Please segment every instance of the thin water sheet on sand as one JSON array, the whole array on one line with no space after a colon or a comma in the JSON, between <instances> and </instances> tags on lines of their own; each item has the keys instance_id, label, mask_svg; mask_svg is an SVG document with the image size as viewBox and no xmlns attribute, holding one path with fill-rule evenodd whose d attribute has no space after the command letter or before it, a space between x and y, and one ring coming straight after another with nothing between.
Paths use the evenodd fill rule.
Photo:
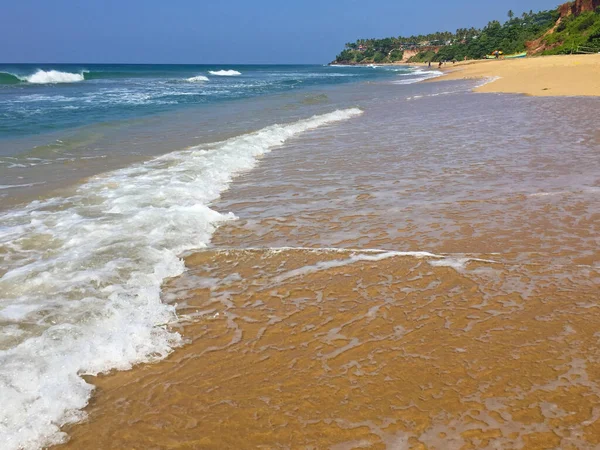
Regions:
<instances>
[{"instance_id":1,"label":"thin water sheet on sand","mask_svg":"<svg viewBox=\"0 0 600 450\"><path fill-rule=\"evenodd\" d=\"M465 262L461 271L438 264L446 259L416 255L285 249L206 251L187 258L188 273L165 288L167 295L178 300L184 334L190 343L164 362L97 379L98 397L90 411L91 424L67 430L73 438L67 448L302 448L425 448L436 449L487 448L593 448L600 443L600 402L597 295L600 271L586 267L568 269L477 261Z\"/></svg>"},{"instance_id":2,"label":"thin water sheet on sand","mask_svg":"<svg viewBox=\"0 0 600 450\"><path fill-rule=\"evenodd\" d=\"M186 257L187 273L163 286L163 301L176 305L181 322L175 327L189 343L162 362L91 380L98 386L86 424L67 428L71 448L363 448L466 449L470 448L591 449L600 446L600 365L598 291L600 280L598 245L598 138L588 113L599 105L596 100L564 100L463 94L452 84L394 96L388 88L374 86L360 118L303 136L261 160L260 166L235 181L213 206L220 211L234 211L240 220L222 225L212 237L213 248ZM510 129L521 121L528 125L518 133L488 133L500 122Z\"/></svg>"}]
</instances>

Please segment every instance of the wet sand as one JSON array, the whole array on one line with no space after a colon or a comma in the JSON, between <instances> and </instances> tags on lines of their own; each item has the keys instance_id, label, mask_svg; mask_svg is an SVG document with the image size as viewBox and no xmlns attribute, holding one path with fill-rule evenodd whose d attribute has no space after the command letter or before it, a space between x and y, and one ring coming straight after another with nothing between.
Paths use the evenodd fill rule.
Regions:
<instances>
[{"instance_id":1,"label":"wet sand","mask_svg":"<svg viewBox=\"0 0 600 450\"><path fill-rule=\"evenodd\" d=\"M562 55L558 56L535 57L518 59L459 62L455 66L448 64L443 68L449 73L436 80L449 80L479 78L498 78L493 82L477 88L476 92L495 93L520 93L535 96L600 96L600 55Z\"/></svg>"},{"instance_id":2,"label":"wet sand","mask_svg":"<svg viewBox=\"0 0 600 450\"><path fill-rule=\"evenodd\" d=\"M468 449L472 448L591 449L600 446L600 364L598 289L600 284L598 147L600 143L591 112L598 107L597 99L538 99L516 96L484 96L467 93L473 86L434 82L409 93L392 86L371 86L363 117L310 133L264 157L259 167L237 179L214 207L220 211L234 211L239 219L221 226L212 238L212 247L186 257L187 273L164 286L163 300L177 304L181 322L173 325L188 342L162 362L89 379L98 388L88 409L89 422L64 427L71 440L61 448L174 448L183 449L320 448ZM490 140L488 131L497 122L512 124L527 118L522 134L500 134Z\"/></svg>"},{"instance_id":3,"label":"wet sand","mask_svg":"<svg viewBox=\"0 0 600 450\"><path fill-rule=\"evenodd\" d=\"M190 343L165 362L97 379L98 391L92 410L92 426L73 427L71 448L418 448L441 449L478 448L592 448L600 443L600 362L597 344L600 315L596 313L599 272L586 267L567 271L538 267L510 267L490 262L469 262L464 274L450 267L434 266L445 259L353 252L269 251L206 251L186 259L190 272L182 284L169 287L187 306L181 311L195 322L184 329ZM220 284L212 289L199 287L215 277ZM521 296L515 286L526 287L530 295Z\"/></svg>"}]
</instances>

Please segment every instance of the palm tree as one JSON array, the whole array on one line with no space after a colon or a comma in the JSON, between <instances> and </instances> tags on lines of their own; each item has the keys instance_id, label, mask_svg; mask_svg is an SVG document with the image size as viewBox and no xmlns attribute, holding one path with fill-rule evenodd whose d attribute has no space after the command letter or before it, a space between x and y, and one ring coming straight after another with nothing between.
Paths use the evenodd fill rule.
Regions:
<instances>
[{"instance_id":1,"label":"palm tree","mask_svg":"<svg viewBox=\"0 0 600 450\"><path fill-rule=\"evenodd\" d=\"M514 12L511 10L509 10L508 13L509 20L512 20L514 16Z\"/></svg>"}]
</instances>

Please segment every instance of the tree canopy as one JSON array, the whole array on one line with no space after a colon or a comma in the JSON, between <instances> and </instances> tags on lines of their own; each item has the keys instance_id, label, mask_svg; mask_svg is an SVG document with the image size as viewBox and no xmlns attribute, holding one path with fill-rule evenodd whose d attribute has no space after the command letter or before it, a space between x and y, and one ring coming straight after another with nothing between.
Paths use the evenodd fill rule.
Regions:
<instances>
[{"instance_id":1,"label":"tree canopy","mask_svg":"<svg viewBox=\"0 0 600 450\"><path fill-rule=\"evenodd\" d=\"M461 28L453 32L445 31L422 35L390 37L381 39L361 39L346 44L344 49L336 58L335 63L355 64L362 63L380 63L401 61L407 51L417 52L408 62L445 61L482 58L497 50L509 54L526 51L528 42L540 40L540 51L545 54L566 53L584 48L600 50L600 8L595 11L589 11L577 16L572 15L561 18L558 8L554 10L535 12L523 12L520 17L511 10L507 12L508 20L503 23L493 19L482 29L472 28Z\"/></svg>"}]
</instances>

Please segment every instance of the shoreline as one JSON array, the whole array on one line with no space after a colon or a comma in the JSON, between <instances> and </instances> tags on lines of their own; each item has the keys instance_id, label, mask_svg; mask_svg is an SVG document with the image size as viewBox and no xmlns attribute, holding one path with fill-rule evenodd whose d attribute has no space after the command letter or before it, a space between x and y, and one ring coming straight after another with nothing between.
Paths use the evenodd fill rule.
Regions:
<instances>
[{"instance_id":1,"label":"shoreline","mask_svg":"<svg viewBox=\"0 0 600 450\"><path fill-rule=\"evenodd\" d=\"M569 367L569 357L587 361L600 318L586 309L593 304L598 281L593 223L598 169L594 99L548 99L540 103L517 96L471 96L471 82L456 82L456 86L390 83L352 83L346 88L299 100L302 109L287 96L264 112L267 119L273 113L305 116L307 109L359 108L366 113L290 140L304 128L297 123L269 126L259 132L170 156L79 190L70 207L60 204L48 222L55 242L100 239L101 254L83 245L64 256L91 275L116 268L132 278L95 278L117 289L153 273L162 278L159 292L154 284L120 308L119 330L96 347L119 357L121 345L153 345L129 330L140 322L127 314L144 319L161 304L176 307L179 320L150 316L158 340L166 329L179 332L187 344L159 363L135 366L133 370L85 378L97 388L78 420L87 414L90 421L61 429L72 439L64 448L159 447L229 448L284 446L322 448L383 447L409 442L416 448L433 448L462 441L471 447L486 439L506 447L533 440L555 446L572 444L569 433L584 435L599 388L563 382L566 377L592 375L596 369L585 362ZM186 271L179 277L165 278L152 261L166 261L173 270L183 270L175 250L201 241L210 245L185 257ZM552 411L576 419L558 443L548 430L557 429ZM206 224L215 217L231 212L238 218L215 229ZM164 357L178 342L160 347L152 360ZM90 338L76 353L74 358L85 361ZM579 409L572 410L573 393L560 389L577 390ZM536 394L548 385L556 387L546 396ZM514 132L489 134L501 126ZM61 398L54 396L53 408L61 407ZM485 423L475 430L472 420Z\"/></svg>"},{"instance_id":2,"label":"shoreline","mask_svg":"<svg viewBox=\"0 0 600 450\"><path fill-rule=\"evenodd\" d=\"M186 273L164 282L162 301L177 303L181 321L172 325L188 343L161 361L87 379L97 388L85 412L89 421L62 428L71 441L53 450L97 448L381 448L402 445L413 448L481 447L481 443L500 448L588 448L598 444L600 386L591 381L599 369L595 334L600 317L593 309L599 276L593 222L597 214L597 142L594 132L595 100L549 99L543 105L517 96L478 96L467 94L422 97L406 106L406 96L446 90L444 86L375 84L358 87L364 116L301 137L264 156L251 172L238 177L211 207L216 211L234 211L239 220L225 223L212 234L209 248L185 256ZM516 132L490 134L500 124ZM400 135L405 141L403 148L396 146Z\"/></svg>"},{"instance_id":3,"label":"shoreline","mask_svg":"<svg viewBox=\"0 0 600 450\"><path fill-rule=\"evenodd\" d=\"M431 82L472 79L496 78L491 82L475 88L474 92L485 93L506 93L523 94L531 96L600 96L600 55L561 55L541 57L505 60L483 60L459 62L449 67L441 67L445 75L424 81Z\"/></svg>"}]
</instances>

